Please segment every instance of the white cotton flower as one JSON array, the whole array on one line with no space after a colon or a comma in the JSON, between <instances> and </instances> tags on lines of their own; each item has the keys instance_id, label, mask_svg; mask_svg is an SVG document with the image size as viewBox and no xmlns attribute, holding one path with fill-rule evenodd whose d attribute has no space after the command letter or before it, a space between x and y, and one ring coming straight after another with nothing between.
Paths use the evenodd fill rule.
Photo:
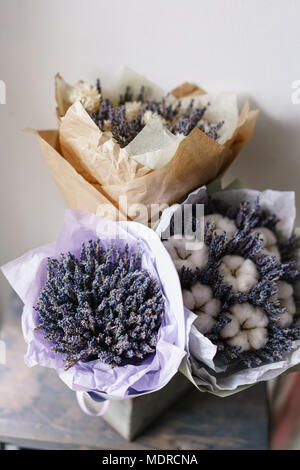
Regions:
<instances>
[{"instance_id":1,"label":"white cotton flower","mask_svg":"<svg viewBox=\"0 0 300 470\"><path fill-rule=\"evenodd\" d=\"M220 333L221 338L225 340L229 345L241 348L241 351L256 350L266 346L268 339L268 330L267 332L268 319L263 310L248 303L241 304L236 304L232 306L226 316L232 321L227 323Z\"/></svg>"},{"instance_id":2,"label":"white cotton flower","mask_svg":"<svg viewBox=\"0 0 300 470\"><path fill-rule=\"evenodd\" d=\"M87 112L92 113L90 112L96 111L99 107L101 97L96 87L87 83L88 82L80 81L74 86L69 95L69 99L71 103L75 103L76 101L80 101Z\"/></svg>"},{"instance_id":3,"label":"white cotton flower","mask_svg":"<svg viewBox=\"0 0 300 470\"><path fill-rule=\"evenodd\" d=\"M190 290L184 289L183 292L183 301L185 306L196 314L197 318L194 322L195 327L202 333L205 334L212 328L216 321L216 318L221 308L221 302L213 297L213 293L210 287L198 282L192 286Z\"/></svg>"},{"instance_id":4,"label":"white cotton flower","mask_svg":"<svg viewBox=\"0 0 300 470\"><path fill-rule=\"evenodd\" d=\"M184 266L194 271L197 267L200 269L204 268L208 261L208 249L204 243L196 241L195 237L184 236L186 237L178 236L174 236L164 242L165 247L169 253L174 263L178 272Z\"/></svg>"},{"instance_id":5,"label":"white cotton flower","mask_svg":"<svg viewBox=\"0 0 300 470\"><path fill-rule=\"evenodd\" d=\"M229 240L232 239L234 234L237 229L237 228L234 222L230 219L221 215L222 214L210 214L204 217L204 228L207 222L209 222L215 224L215 232L219 235L223 234L223 232L226 232L226 235Z\"/></svg>"},{"instance_id":6,"label":"white cotton flower","mask_svg":"<svg viewBox=\"0 0 300 470\"><path fill-rule=\"evenodd\" d=\"M126 102L125 105L125 110L127 119L132 120L130 119L135 119L138 115L139 111L141 107L141 102L135 101L131 101L133 102Z\"/></svg>"},{"instance_id":7,"label":"white cotton flower","mask_svg":"<svg viewBox=\"0 0 300 470\"><path fill-rule=\"evenodd\" d=\"M223 282L228 285L232 287L233 292L247 292L258 283L259 278L259 274L254 263L250 259L246 259L240 256L236 255L227 255L222 258L222 261L219 270L220 274L224 276Z\"/></svg>"},{"instance_id":8,"label":"white cotton flower","mask_svg":"<svg viewBox=\"0 0 300 470\"><path fill-rule=\"evenodd\" d=\"M293 295L293 287L285 281L278 281L277 288L278 286L278 293L271 297L270 301L279 301L280 308L285 308L286 312L278 316L277 321L281 327L285 328L290 326L293 322L294 316L296 312L296 307Z\"/></svg>"},{"instance_id":9,"label":"white cotton flower","mask_svg":"<svg viewBox=\"0 0 300 470\"><path fill-rule=\"evenodd\" d=\"M163 124L165 124L167 123L165 119L160 115L157 113L150 110L148 110L143 114L142 119L143 124L147 125L150 121L154 120L158 120L159 121Z\"/></svg>"},{"instance_id":10,"label":"white cotton flower","mask_svg":"<svg viewBox=\"0 0 300 470\"><path fill-rule=\"evenodd\" d=\"M272 256L276 256L276 257L280 263L280 253L277 244L277 240L275 235L270 229L263 227L257 227L250 232L252 233L259 233L259 238L262 239L263 251L262 249L259 255L264 254Z\"/></svg>"}]
</instances>

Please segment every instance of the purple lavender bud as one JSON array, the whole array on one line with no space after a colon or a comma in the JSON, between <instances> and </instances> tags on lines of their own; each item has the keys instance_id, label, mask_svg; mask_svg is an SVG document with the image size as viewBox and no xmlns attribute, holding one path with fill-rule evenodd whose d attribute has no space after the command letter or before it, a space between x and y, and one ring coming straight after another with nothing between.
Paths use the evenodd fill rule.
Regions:
<instances>
[{"instance_id":1,"label":"purple lavender bud","mask_svg":"<svg viewBox=\"0 0 300 470\"><path fill-rule=\"evenodd\" d=\"M141 265L141 253L130 252L128 246L122 252L113 246L107 250L102 248L100 239L83 244L78 260L72 253L61 254L60 260L48 258L47 280L41 291L35 308L39 315L39 324L36 328L42 331L47 339L53 343L53 350L65 356L66 370L79 361L87 362L98 359L112 366L124 365L130 360L141 360L155 351L157 336L164 312L164 301L159 284Z\"/></svg>"}]
</instances>

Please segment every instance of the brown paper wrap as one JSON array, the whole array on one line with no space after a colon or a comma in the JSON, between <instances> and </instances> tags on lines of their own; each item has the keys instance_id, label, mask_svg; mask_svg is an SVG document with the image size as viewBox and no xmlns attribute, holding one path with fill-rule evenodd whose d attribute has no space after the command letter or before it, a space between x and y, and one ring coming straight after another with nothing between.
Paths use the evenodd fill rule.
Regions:
<instances>
[{"instance_id":1,"label":"brown paper wrap","mask_svg":"<svg viewBox=\"0 0 300 470\"><path fill-rule=\"evenodd\" d=\"M180 143L174 156L168 164L157 170L152 170L136 162L107 135L101 132L80 104L76 103L70 107L60 125L59 131L36 131L46 161L68 206L72 208L86 210L116 220L130 219L146 223L155 223L161 212L166 206L181 201L192 191L201 185L209 183L224 173L253 134L259 110L250 111L248 102L246 102L239 117L238 126L233 136L225 145L221 145L196 128ZM171 92L178 98L204 93L201 89L188 83L184 83Z\"/></svg>"}]
</instances>

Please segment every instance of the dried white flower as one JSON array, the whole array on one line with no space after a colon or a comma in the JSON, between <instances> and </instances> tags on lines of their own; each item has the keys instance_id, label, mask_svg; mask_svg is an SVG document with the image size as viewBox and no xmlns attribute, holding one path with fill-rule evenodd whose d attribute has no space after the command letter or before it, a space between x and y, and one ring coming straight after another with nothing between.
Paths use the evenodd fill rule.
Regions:
<instances>
[{"instance_id":1,"label":"dried white flower","mask_svg":"<svg viewBox=\"0 0 300 470\"><path fill-rule=\"evenodd\" d=\"M125 108L126 116L128 120L135 119L138 115L142 103L138 101L131 101L125 103Z\"/></svg>"},{"instance_id":2,"label":"dried white flower","mask_svg":"<svg viewBox=\"0 0 300 470\"><path fill-rule=\"evenodd\" d=\"M296 307L293 295L293 287L285 281L278 281L278 293L271 297L270 301L279 301L280 308L285 308L286 312L278 316L278 322L283 328L288 327L293 323L294 316L296 312Z\"/></svg>"},{"instance_id":3,"label":"dried white flower","mask_svg":"<svg viewBox=\"0 0 300 470\"><path fill-rule=\"evenodd\" d=\"M221 303L218 299L214 298L212 290L209 286L201 284L202 283L198 282L192 286L190 290L183 289L183 301L185 306L196 314L197 318L194 322L195 327L202 333L205 334L213 327L216 321L216 318L221 308Z\"/></svg>"},{"instance_id":4,"label":"dried white flower","mask_svg":"<svg viewBox=\"0 0 300 470\"><path fill-rule=\"evenodd\" d=\"M260 239L262 239L263 250L259 253L274 256L278 259L279 263L280 261L280 253L277 244L277 240L275 235L272 231L267 228L263 227L257 227L250 232L252 233L259 233Z\"/></svg>"},{"instance_id":5,"label":"dried white flower","mask_svg":"<svg viewBox=\"0 0 300 470\"><path fill-rule=\"evenodd\" d=\"M103 130L106 131L111 131L111 122L108 118L107 120L104 120L103 125Z\"/></svg>"},{"instance_id":6,"label":"dried white flower","mask_svg":"<svg viewBox=\"0 0 300 470\"><path fill-rule=\"evenodd\" d=\"M233 220L232 220L225 216L215 213L217 214L210 214L204 217L204 228L207 222L209 222L215 224L215 232L219 235L223 234L223 232L226 232L226 235L229 240L232 239L232 238L234 234L237 229L236 225Z\"/></svg>"},{"instance_id":7,"label":"dried white flower","mask_svg":"<svg viewBox=\"0 0 300 470\"><path fill-rule=\"evenodd\" d=\"M96 111L99 107L101 97L96 87L87 83L88 82L80 81L73 88L70 93L69 97L70 103L75 103L76 101L80 101L87 112L92 113L90 112Z\"/></svg>"},{"instance_id":8,"label":"dried white flower","mask_svg":"<svg viewBox=\"0 0 300 470\"><path fill-rule=\"evenodd\" d=\"M268 330L267 332L268 319L263 310L259 308L255 307L248 303L241 304L236 304L231 307L227 315L227 316L231 321L225 325L225 327L221 330L220 335L229 345L241 348L241 351L254 350L260 349L266 345L268 340Z\"/></svg>"},{"instance_id":9,"label":"dried white flower","mask_svg":"<svg viewBox=\"0 0 300 470\"><path fill-rule=\"evenodd\" d=\"M147 125L150 121L154 120L158 120L159 121L163 124L165 124L167 123L165 119L160 115L157 113L150 110L148 110L143 114L142 119L143 124Z\"/></svg>"},{"instance_id":10,"label":"dried white flower","mask_svg":"<svg viewBox=\"0 0 300 470\"><path fill-rule=\"evenodd\" d=\"M204 243L196 241L195 237L185 236L177 236L175 235L164 242L165 247L169 253L174 263L178 272L184 266L194 271L197 267L200 269L204 268L208 261L208 248Z\"/></svg>"},{"instance_id":11,"label":"dried white flower","mask_svg":"<svg viewBox=\"0 0 300 470\"><path fill-rule=\"evenodd\" d=\"M256 285L259 279L259 274L254 263L250 259L246 259L240 256L236 255L227 255L222 258L222 262L219 268L220 274L224 276L223 282L232 287L233 292L246 292L250 291L252 287Z\"/></svg>"}]
</instances>

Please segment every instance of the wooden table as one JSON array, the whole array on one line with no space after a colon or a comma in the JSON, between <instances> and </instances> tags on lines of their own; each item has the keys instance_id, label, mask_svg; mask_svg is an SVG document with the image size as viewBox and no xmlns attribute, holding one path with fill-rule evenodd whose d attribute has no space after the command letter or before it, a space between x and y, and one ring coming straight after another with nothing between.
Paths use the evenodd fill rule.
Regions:
<instances>
[{"instance_id":1,"label":"wooden table","mask_svg":"<svg viewBox=\"0 0 300 470\"><path fill-rule=\"evenodd\" d=\"M5 314L4 324L0 334L0 339L5 341L7 350L6 365L0 365L0 441L37 449L173 449L267 449L267 413L265 387L261 384L239 394L223 399L192 390L179 402L160 417L158 421L133 442L127 442L122 438L100 418L89 417L82 412L77 404L75 394L62 383L54 371L41 367L27 368L23 361L26 346L23 339L20 326L21 302L13 296L10 310Z\"/></svg>"}]
</instances>

